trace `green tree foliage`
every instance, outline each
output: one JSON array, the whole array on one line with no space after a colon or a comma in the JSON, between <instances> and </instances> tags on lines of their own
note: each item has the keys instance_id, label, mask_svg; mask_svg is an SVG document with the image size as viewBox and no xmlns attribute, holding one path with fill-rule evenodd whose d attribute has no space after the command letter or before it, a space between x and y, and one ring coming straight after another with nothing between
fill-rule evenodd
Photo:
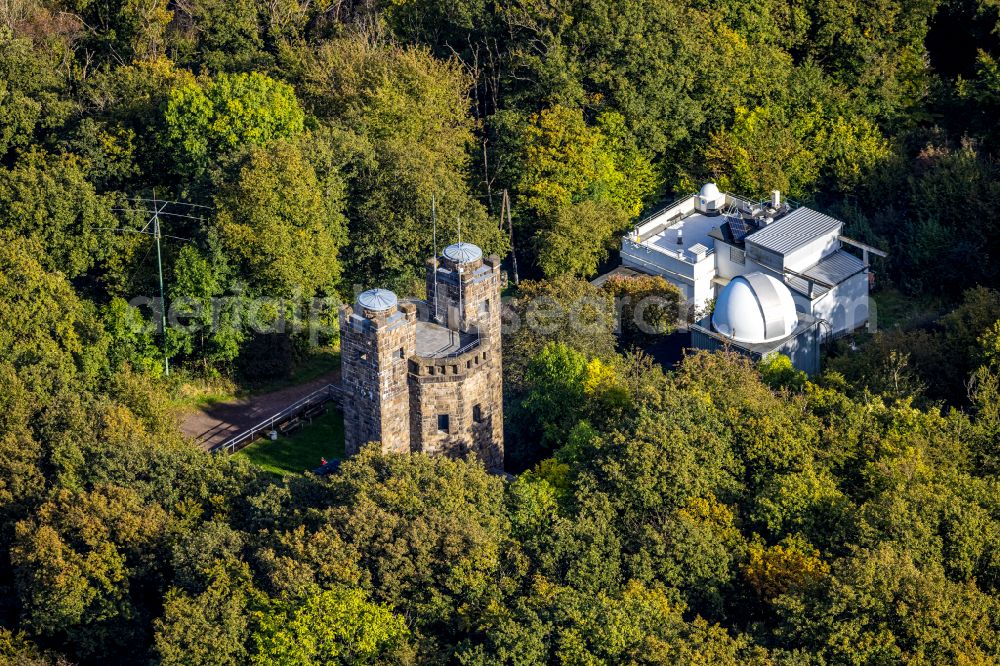
<instances>
[{"instance_id":1,"label":"green tree foliage","mask_svg":"<svg viewBox=\"0 0 1000 666\"><path fill-rule=\"evenodd\" d=\"M345 465L331 490L343 499L341 506L332 509L330 517L346 541L359 551L359 562L369 578L371 598L375 603L394 602L397 612L413 617L418 629L429 637L422 650L432 649L434 635L450 641L466 625L477 622L496 600L498 581L505 576L503 564L510 519L505 515L501 480L488 474L479 465L422 456L378 456L371 447ZM387 623L385 631L399 635L393 621Z\"/></svg>"},{"instance_id":2,"label":"green tree foliage","mask_svg":"<svg viewBox=\"0 0 1000 666\"><path fill-rule=\"evenodd\" d=\"M974 586L948 580L939 567L918 568L909 556L886 545L846 559L833 568L833 577L815 596L783 595L777 600L783 620L782 634L798 644L808 646L830 660L863 663L879 661L974 663L994 660L997 653L995 600L984 596Z\"/></svg>"},{"instance_id":3,"label":"green tree foliage","mask_svg":"<svg viewBox=\"0 0 1000 666\"><path fill-rule=\"evenodd\" d=\"M118 368L125 364L152 374L158 374L162 366L162 348L158 347L154 335L153 327L144 319L140 309L130 306L123 298L114 298L101 314L108 340L108 360L111 367Z\"/></svg>"},{"instance_id":4,"label":"green tree foliage","mask_svg":"<svg viewBox=\"0 0 1000 666\"><path fill-rule=\"evenodd\" d=\"M613 295L616 300L616 310L618 314L618 334L627 338L635 339L644 336L671 334L680 322L683 315L683 297L678 288L659 276L612 276L603 284L603 289Z\"/></svg>"},{"instance_id":5,"label":"green tree foliage","mask_svg":"<svg viewBox=\"0 0 1000 666\"><path fill-rule=\"evenodd\" d=\"M71 277L77 276L92 266L99 247L99 227L114 226L108 198L97 195L81 167L80 160L73 155L50 156L34 151L27 154L10 169L0 169L0 226L24 237L37 239L45 250L41 258L46 269L60 271Z\"/></svg>"},{"instance_id":6,"label":"green tree foliage","mask_svg":"<svg viewBox=\"0 0 1000 666\"><path fill-rule=\"evenodd\" d=\"M170 91L165 111L166 130L163 140L174 156L176 170L182 174L198 174L217 161L247 146L261 146L274 139L291 137L303 131L304 115L291 86L258 72L243 74L220 74L213 79L183 84Z\"/></svg>"},{"instance_id":7,"label":"green tree foliage","mask_svg":"<svg viewBox=\"0 0 1000 666\"><path fill-rule=\"evenodd\" d=\"M64 276L47 272L34 257L42 254L39 244L6 235L0 247L0 315L5 323L0 330L0 361L11 364L19 373L20 378L34 388L51 388L63 382L67 375L72 375L79 367L88 365L85 358L95 350L89 349L96 326L91 312L77 296Z\"/></svg>"},{"instance_id":8,"label":"green tree foliage","mask_svg":"<svg viewBox=\"0 0 1000 666\"><path fill-rule=\"evenodd\" d=\"M504 338L505 384L508 390L519 390L527 367L549 342L562 343L589 358L609 359L614 347L614 319L613 300L609 294L580 279L564 276L552 280L523 282L516 298L511 302L510 333Z\"/></svg>"},{"instance_id":9,"label":"green tree foliage","mask_svg":"<svg viewBox=\"0 0 1000 666\"><path fill-rule=\"evenodd\" d=\"M1000 662L1000 389L997 279L999 88L996 2L873 0L398 1L386 3L270 1L0 1L0 563L0 662L23 664L459 663L464 664L988 664ZM206 455L178 434L175 402L192 376L288 376L302 339L241 326L239 309L251 302L265 319L295 310L272 297L350 296L355 283L422 297L424 261L432 252L432 199L439 247L462 237L504 257L514 242L523 278L504 312L505 443L510 482L489 475L477 462L364 451L330 477L271 477L238 458ZM589 284L624 230L658 199L688 194L709 178L750 197L778 189L847 221L847 234L891 250L872 266L881 284L942 308L919 321L834 345L825 375L806 378L778 356L758 365L734 354L691 354L667 371L633 348L671 330L682 314L678 292L654 278ZM162 377L162 341L132 297L157 295L156 254L140 210L153 199L177 201L161 211L165 296L179 325L165 336L173 374ZM634 312L648 295L666 299L643 317L653 331L634 326ZM513 235L498 215L502 189L512 196Z\"/></svg>"},{"instance_id":10,"label":"green tree foliage","mask_svg":"<svg viewBox=\"0 0 1000 666\"><path fill-rule=\"evenodd\" d=\"M551 228L538 237L538 265L546 276L568 275L586 277L595 274L599 266L607 257L615 231L619 231L626 220L618 209L609 204L601 204L591 200L560 207L552 222Z\"/></svg>"},{"instance_id":11,"label":"green tree foliage","mask_svg":"<svg viewBox=\"0 0 1000 666\"><path fill-rule=\"evenodd\" d=\"M723 174L720 183L725 189L762 195L770 188L783 191L798 199L811 195L817 187L820 176L824 175L839 186L848 188L858 183L879 161L889 158L889 147L876 126L862 118L825 117L823 108L801 109L792 117L780 107L758 107L753 109L737 108L732 127L713 134L705 154L709 164L716 173Z\"/></svg>"},{"instance_id":12,"label":"green tree foliage","mask_svg":"<svg viewBox=\"0 0 1000 666\"><path fill-rule=\"evenodd\" d=\"M168 334L173 352L199 358L204 373L209 375L237 357L245 334L239 327L235 310L240 299L225 297L228 267L217 248L213 248L212 257L206 258L191 245L181 248L174 267L174 278L171 283L171 311L178 325L170 327Z\"/></svg>"},{"instance_id":13,"label":"green tree foliage","mask_svg":"<svg viewBox=\"0 0 1000 666\"><path fill-rule=\"evenodd\" d=\"M267 64L270 59L263 49L264 45L260 5L250 0L223 1L219 0L199 0L179 5L174 11L176 20L172 22L173 40L177 53L175 57L182 62L204 67L210 71L236 72L251 71ZM271 16L276 18L282 5L273 5Z\"/></svg>"},{"instance_id":14,"label":"green tree foliage","mask_svg":"<svg viewBox=\"0 0 1000 666\"><path fill-rule=\"evenodd\" d=\"M51 666L55 664L63 664L64 662L55 656L40 649L35 645L22 633L14 633L7 629L1 629L0 634L0 657L6 661L21 666Z\"/></svg>"},{"instance_id":15,"label":"green tree foliage","mask_svg":"<svg viewBox=\"0 0 1000 666\"><path fill-rule=\"evenodd\" d=\"M638 215L655 186L653 171L648 159L639 152L620 115L610 112L599 117L597 127L588 127L580 111L562 106L555 106L532 116L521 130L518 190L521 202L538 228L533 239L540 268L549 277L561 274L590 275L606 256L614 233L621 231L628 220Z\"/></svg>"},{"instance_id":16,"label":"green tree foliage","mask_svg":"<svg viewBox=\"0 0 1000 666\"><path fill-rule=\"evenodd\" d=\"M735 664L762 663L762 652L747 645L746 641L732 639L719 625L711 625L700 619L692 623L683 622L681 609L661 590L647 588L633 581L620 595L582 593L571 587L557 585L543 579L537 579L519 607L517 614L489 633L492 641L488 652L481 650L466 658L469 663L480 664L495 663L489 654L496 654L506 659L525 658L534 663L691 663Z\"/></svg>"},{"instance_id":17,"label":"green tree foliage","mask_svg":"<svg viewBox=\"0 0 1000 666\"><path fill-rule=\"evenodd\" d=\"M68 490L61 491L40 507L32 519L18 524L16 531L17 542L11 553L12 564L16 567L29 624L42 635L63 637L76 645L83 655L102 654L114 643L125 644L136 637L128 630L136 628L128 623L136 611L129 597L130 583L153 567L154 543L163 537L166 517L162 509L145 507L135 492L124 488L100 487L89 493L75 494Z\"/></svg>"},{"instance_id":18,"label":"green tree foliage","mask_svg":"<svg viewBox=\"0 0 1000 666\"><path fill-rule=\"evenodd\" d=\"M241 279L257 294L269 296L287 296L297 291L308 297L324 291L330 294L340 277L338 250L344 239L344 221L341 209L340 186L333 175L322 183L313 166L296 143L277 141L270 145L252 150L240 168L238 176L229 188L219 188L216 223L221 247Z\"/></svg>"},{"instance_id":19,"label":"green tree foliage","mask_svg":"<svg viewBox=\"0 0 1000 666\"><path fill-rule=\"evenodd\" d=\"M474 141L472 119L468 116L470 80L457 63L436 60L423 48L402 48L358 36L329 41L314 53L302 54L302 95L310 111L340 131L345 148L351 156L347 170L351 175L348 192L349 240L353 251L344 259L355 280L365 285L377 284L409 290L422 281L423 260L432 252L431 199L436 199L439 243L457 241L457 226L460 217L463 240L479 244L486 253L505 251L505 239L496 220L491 220L468 186L465 170L469 167L469 148Z\"/></svg>"},{"instance_id":20,"label":"green tree foliage","mask_svg":"<svg viewBox=\"0 0 1000 666\"><path fill-rule=\"evenodd\" d=\"M249 571L244 567L231 571L221 564L216 564L210 574L210 581L197 595L180 588L172 588L165 594L163 615L156 620L155 645L161 664L205 665L216 664L234 665L247 662L246 636L249 629L252 600L259 596L249 585Z\"/></svg>"},{"instance_id":21,"label":"green tree foliage","mask_svg":"<svg viewBox=\"0 0 1000 666\"><path fill-rule=\"evenodd\" d=\"M277 663L293 665L330 664L381 664L397 662L404 655L409 632L403 619L382 605L370 603L362 590L324 590L298 602L275 602L257 618L257 627L252 640L256 647L250 662L256 664L272 664Z\"/></svg>"},{"instance_id":22,"label":"green tree foliage","mask_svg":"<svg viewBox=\"0 0 1000 666\"><path fill-rule=\"evenodd\" d=\"M613 202L627 215L634 216L641 210L643 198L648 192L632 193L642 182L627 182L631 174L622 171L616 163L612 141L598 128L587 127L581 111L561 106L557 106L534 115L525 126L521 140L525 148L520 187L525 197L525 205L542 218L554 215L559 208L584 199ZM616 132L616 139L621 140L623 133L621 116L616 116L601 123ZM648 164L638 165L629 163L632 167L645 172L645 180L651 180ZM635 161L639 156L619 146L613 146Z\"/></svg>"},{"instance_id":23,"label":"green tree foliage","mask_svg":"<svg viewBox=\"0 0 1000 666\"><path fill-rule=\"evenodd\" d=\"M840 348L828 366L841 373L851 381L852 386L896 398L912 397L921 402L928 399L948 402L956 405L965 403L968 398L967 383L971 374L979 367L987 363L983 340L1000 316L1000 291L976 287L965 292L960 303L951 311L926 325L879 331L856 353L847 353Z\"/></svg>"},{"instance_id":24,"label":"green tree foliage","mask_svg":"<svg viewBox=\"0 0 1000 666\"><path fill-rule=\"evenodd\" d=\"M535 423L534 432L540 432L541 444L551 450L557 447L581 417L586 398L584 386L588 376L587 358L564 344L549 343L529 365L526 378L527 384L537 387L523 400L522 407Z\"/></svg>"},{"instance_id":25,"label":"green tree foliage","mask_svg":"<svg viewBox=\"0 0 1000 666\"><path fill-rule=\"evenodd\" d=\"M0 156L6 156L12 149L25 147L31 144L36 132L58 128L72 111L74 104L65 97L66 82L63 73L57 70L55 61L56 55L47 49L36 47L31 40L17 37L9 27L0 27Z\"/></svg>"}]
</instances>

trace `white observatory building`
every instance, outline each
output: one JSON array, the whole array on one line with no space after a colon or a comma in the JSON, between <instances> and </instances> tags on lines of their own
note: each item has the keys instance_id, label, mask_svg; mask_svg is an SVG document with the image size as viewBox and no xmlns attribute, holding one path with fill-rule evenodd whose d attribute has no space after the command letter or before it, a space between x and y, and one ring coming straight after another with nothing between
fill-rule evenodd
<instances>
[{"instance_id":1,"label":"white observatory building","mask_svg":"<svg viewBox=\"0 0 1000 666\"><path fill-rule=\"evenodd\" d=\"M647 217L622 238L620 272L659 275L678 287L693 311L702 314L715 298L714 312L691 327L695 347L733 346L757 357L776 350L791 356L796 366L811 373L818 370L819 340L842 335L867 324L869 316L869 254L886 257L885 252L843 236L843 222L820 212L783 201L776 190L768 201L757 202L720 191L715 183L707 183L697 192L681 199ZM811 346L818 348L814 353L805 350Z\"/></svg>"}]
</instances>

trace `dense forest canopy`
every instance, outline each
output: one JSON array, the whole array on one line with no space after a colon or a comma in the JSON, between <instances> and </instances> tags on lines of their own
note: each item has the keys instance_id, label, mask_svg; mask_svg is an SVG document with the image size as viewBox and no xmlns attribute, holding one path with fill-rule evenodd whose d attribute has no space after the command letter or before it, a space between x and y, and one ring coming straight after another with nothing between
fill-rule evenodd
<instances>
[{"instance_id":1,"label":"dense forest canopy","mask_svg":"<svg viewBox=\"0 0 1000 666\"><path fill-rule=\"evenodd\" d=\"M993 0L392 0L0 0L0 660L5 663L322 664L1000 664L1000 166L1000 4ZM507 464L518 477L508 483L472 462L362 452L329 478L271 475L238 458L204 455L178 433L176 394L180 383L221 377L248 383L284 374L316 344L336 343L333 304L373 285L420 297L425 260L434 248L433 204L438 245L461 237L517 263L523 282L511 291L510 313L525 318L532 298L556 304L554 323L543 332L525 327L504 339ZM668 373L636 347L673 328L677 293L660 279L587 283L612 257L616 239L645 213L711 179L732 192L762 198L773 189L845 220L848 235L890 251L875 268L885 314L907 324L835 345L823 375L807 379L780 356L757 366L728 353L690 355ZM615 297L668 294L653 331L615 330ZM145 322L159 317L158 254L147 230L150 207L165 203L160 257L171 326L163 337ZM889 305L913 303L917 316L902 318ZM588 330L570 323L585 302Z\"/></svg>"}]
</instances>

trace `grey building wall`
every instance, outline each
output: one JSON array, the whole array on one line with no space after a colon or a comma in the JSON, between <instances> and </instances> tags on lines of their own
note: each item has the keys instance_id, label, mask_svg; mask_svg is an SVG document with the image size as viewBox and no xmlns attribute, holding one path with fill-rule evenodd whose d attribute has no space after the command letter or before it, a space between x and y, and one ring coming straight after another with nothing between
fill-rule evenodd
<instances>
[{"instance_id":1,"label":"grey building wall","mask_svg":"<svg viewBox=\"0 0 1000 666\"><path fill-rule=\"evenodd\" d=\"M812 321L804 325L800 325L791 336L772 344L744 345L727 339L712 331L710 322L707 318L691 327L692 347L711 351L728 350L742 354L757 362L771 354L780 353L789 357L794 367L811 375L817 374L820 369L820 326L818 321Z\"/></svg>"}]
</instances>

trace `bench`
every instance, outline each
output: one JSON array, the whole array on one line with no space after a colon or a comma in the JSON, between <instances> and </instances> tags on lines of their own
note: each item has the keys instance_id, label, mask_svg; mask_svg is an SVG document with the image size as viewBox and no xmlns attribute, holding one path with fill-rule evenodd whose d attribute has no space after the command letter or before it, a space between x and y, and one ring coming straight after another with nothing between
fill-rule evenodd
<instances>
[{"instance_id":1,"label":"bench","mask_svg":"<svg viewBox=\"0 0 1000 666\"><path fill-rule=\"evenodd\" d=\"M314 418L325 413L326 411L326 404L317 404L307 409L302 413L302 417L311 421Z\"/></svg>"},{"instance_id":2,"label":"bench","mask_svg":"<svg viewBox=\"0 0 1000 666\"><path fill-rule=\"evenodd\" d=\"M277 429L282 434L290 434L302 426L302 419L296 417L279 425Z\"/></svg>"}]
</instances>

